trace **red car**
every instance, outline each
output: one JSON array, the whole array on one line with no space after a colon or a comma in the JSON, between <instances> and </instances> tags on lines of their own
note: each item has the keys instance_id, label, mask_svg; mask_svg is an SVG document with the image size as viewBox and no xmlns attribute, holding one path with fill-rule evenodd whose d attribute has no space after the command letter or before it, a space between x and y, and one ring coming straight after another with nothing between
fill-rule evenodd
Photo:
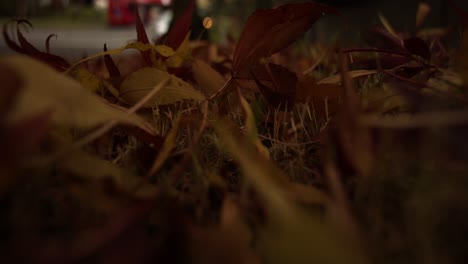
<instances>
[{"instance_id":1,"label":"red car","mask_svg":"<svg viewBox=\"0 0 468 264\"><path fill-rule=\"evenodd\" d=\"M171 4L172 0L108 0L108 21L109 25L129 25L135 23L135 13L137 8L142 19L146 22L148 22L149 16L149 11L150 7L157 6L162 7L167 6Z\"/></svg>"}]
</instances>

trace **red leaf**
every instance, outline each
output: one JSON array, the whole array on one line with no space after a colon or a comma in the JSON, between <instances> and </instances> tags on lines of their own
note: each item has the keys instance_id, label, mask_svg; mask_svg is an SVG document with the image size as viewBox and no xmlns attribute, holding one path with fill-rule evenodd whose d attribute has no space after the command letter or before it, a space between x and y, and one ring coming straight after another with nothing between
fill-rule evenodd
<instances>
[{"instance_id":1,"label":"red leaf","mask_svg":"<svg viewBox=\"0 0 468 264\"><path fill-rule=\"evenodd\" d=\"M29 26L32 30L32 25L29 21L22 19L16 21L17 23L17 29L16 29L18 40L20 44L23 49L28 51L31 53L40 53L40 51L31 44L28 42L19 29L21 24L25 24Z\"/></svg>"},{"instance_id":2,"label":"red leaf","mask_svg":"<svg viewBox=\"0 0 468 264\"><path fill-rule=\"evenodd\" d=\"M176 50L182 43L189 32L195 7L195 1L191 0L189 4L182 15L178 19L174 24L168 33L166 41L166 45Z\"/></svg>"},{"instance_id":3,"label":"red leaf","mask_svg":"<svg viewBox=\"0 0 468 264\"><path fill-rule=\"evenodd\" d=\"M136 25L137 37L137 41L145 44L149 44L149 40L145 30L145 28L139 15L138 9L137 8L136 15ZM149 51L142 51L141 53L144 60L147 65L150 66L152 65L151 58L151 52Z\"/></svg>"},{"instance_id":4,"label":"red leaf","mask_svg":"<svg viewBox=\"0 0 468 264\"><path fill-rule=\"evenodd\" d=\"M16 22L13 20L4 24L3 27L2 32L5 42L9 48L19 53L25 54L21 46L20 46L15 42L11 39L8 33L8 25L12 22Z\"/></svg>"},{"instance_id":5,"label":"red leaf","mask_svg":"<svg viewBox=\"0 0 468 264\"><path fill-rule=\"evenodd\" d=\"M286 4L274 9L260 9L255 11L248 19L245 25L234 53L233 60L233 70L236 72L246 65L257 64L260 58L269 56L279 51L294 42L299 36L305 32L322 16L327 13L335 13L336 9L322 4L307 2L308 3L290 4Z\"/></svg>"},{"instance_id":6,"label":"red leaf","mask_svg":"<svg viewBox=\"0 0 468 264\"><path fill-rule=\"evenodd\" d=\"M290 107L294 105L296 98L296 85L298 81L296 74L283 67L282 66L270 63L270 64L256 68L251 68L251 74L262 94L273 107L277 107L281 106L286 107ZM263 80L258 77L263 77Z\"/></svg>"},{"instance_id":7,"label":"red leaf","mask_svg":"<svg viewBox=\"0 0 468 264\"><path fill-rule=\"evenodd\" d=\"M118 68L114 62L112 58L109 54L106 54L104 57L104 61L107 69L111 78L116 78L121 76L121 74ZM104 45L104 52L106 52L107 51L107 47L105 43Z\"/></svg>"},{"instance_id":8,"label":"red leaf","mask_svg":"<svg viewBox=\"0 0 468 264\"><path fill-rule=\"evenodd\" d=\"M46 52L49 53L50 53L50 41L52 37L55 37L57 40L57 35L55 34L51 34L47 37L46 42Z\"/></svg>"},{"instance_id":9,"label":"red leaf","mask_svg":"<svg viewBox=\"0 0 468 264\"><path fill-rule=\"evenodd\" d=\"M54 68L59 71L64 71L70 67L70 64L66 60L59 56L40 51L27 41L19 29L20 24L24 23L31 26L30 22L26 20L13 20L3 25L3 36L8 47L17 52L23 54L27 55L48 64ZM17 35L20 46L11 39L8 33L8 26L11 22L16 22L17 30Z\"/></svg>"}]
</instances>

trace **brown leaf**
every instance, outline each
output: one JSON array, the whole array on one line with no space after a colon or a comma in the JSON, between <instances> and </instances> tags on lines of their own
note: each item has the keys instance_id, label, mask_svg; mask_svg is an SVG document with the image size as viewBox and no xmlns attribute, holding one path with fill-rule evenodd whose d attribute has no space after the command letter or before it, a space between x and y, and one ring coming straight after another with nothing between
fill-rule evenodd
<instances>
[{"instance_id":1,"label":"brown leaf","mask_svg":"<svg viewBox=\"0 0 468 264\"><path fill-rule=\"evenodd\" d=\"M378 73L378 71L376 70L354 70L348 72L349 77L353 79L359 77L372 75ZM341 75L339 74L331 76L330 76L323 79L317 82L319 84L337 84L341 82Z\"/></svg>"},{"instance_id":2,"label":"brown leaf","mask_svg":"<svg viewBox=\"0 0 468 264\"><path fill-rule=\"evenodd\" d=\"M334 115L338 112L339 104L339 99L341 91L341 86L335 83L317 83L312 77L308 76L301 76L298 82L297 87L297 92L296 97L298 102L312 102L315 116L318 120L326 121L330 117Z\"/></svg>"},{"instance_id":3,"label":"brown leaf","mask_svg":"<svg viewBox=\"0 0 468 264\"><path fill-rule=\"evenodd\" d=\"M145 104L145 107L152 107L156 105L164 105L171 104L185 100L192 100L201 101L205 99L205 96L193 88L192 86L181 79L164 71L153 68L146 67L138 70L130 74L122 83L120 90L120 97L127 103L132 105L138 102L142 98L146 96L153 88L164 80L170 77L170 82L161 88L150 101Z\"/></svg>"},{"instance_id":4,"label":"brown leaf","mask_svg":"<svg viewBox=\"0 0 468 264\"><path fill-rule=\"evenodd\" d=\"M327 13L333 13L337 10L325 5L309 2L308 3L290 4L286 4L273 9L260 9L254 12L248 19L240 36L239 41L233 55L233 70L236 72L246 65L257 64L260 58L269 56L279 51L289 45L305 32L323 15Z\"/></svg>"},{"instance_id":5,"label":"brown leaf","mask_svg":"<svg viewBox=\"0 0 468 264\"><path fill-rule=\"evenodd\" d=\"M353 173L360 176L367 176L372 165L373 156L372 149L372 144L370 135L370 131L359 123L359 118L361 114L360 100L353 86L352 81L348 73L348 63L341 52L340 56L342 79L342 91L343 105L337 123L337 127L334 131L338 146L337 159L343 161L342 166L354 169L351 174Z\"/></svg>"},{"instance_id":6,"label":"brown leaf","mask_svg":"<svg viewBox=\"0 0 468 264\"><path fill-rule=\"evenodd\" d=\"M226 81L221 75L221 74L216 71L209 65L203 61L198 59L195 59L192 64L192 71L193 77L198 85L199 90L201 90L205 95L209 96L216 93L222 88Z\"/></svg>"}]
</instances>

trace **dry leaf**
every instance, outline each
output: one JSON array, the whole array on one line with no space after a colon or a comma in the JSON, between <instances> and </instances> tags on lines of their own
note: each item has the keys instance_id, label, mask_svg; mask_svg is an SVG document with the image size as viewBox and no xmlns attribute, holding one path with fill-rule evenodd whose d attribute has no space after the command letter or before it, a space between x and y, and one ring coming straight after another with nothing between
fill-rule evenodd
<instances>
[{"instance_id":1,"label":"dry leaf","mask_svg":"<svg viewBox=\"0 0 468 264\"><path fill-rule=\"evenodd\" d=\"M348 164L358 176L367 176L370 171L374 157L370 131L359 123L359 118L361 114L361 106L360 99L353 86L351 78L349 74L347 62L343 54L340 54L340 58L342 78L342 92L343 104L337 123L337 129L332 130L337 138L339 150L338 153L344 162L348 162Z\"/></svg>"},{"instance_id":2,"label":"dry leaf","mask_svg":"<svg viewBox=\"0 0 468 264\"><path fill-rule=\"evenodd\" d=\"M169 83L160 90L149 102L144 105L147 107L152 107L156 105L164 105L171 104L185 100L193 100L200 101L205 99L205 96L193 88L192 86L181 79L164 71L159 70L155 68L143 68L130 74L123 82L120 88L120 97L127 103L132 105L136 103L150 91L159 83L163 80L169 77L170 79Z\"/></svg>"},{"instance_id":3,"label":"dry leaf","mask_svg":"<svg viewBox=\"0 0 468 264\"><path fill-rule=\"evenodd\" d=\"M307 75L304 75L300 77L297 86L297 92L296 96L298 102L304 103L308 102L312 103L312 105L315 116L318 120L327 121L329 118L337 113L339 108L339 101L341 93L341 86L337 84L333 83L318 83L311 77Z\"/></svg>"},{"instance_id":4,"label":"dry leaf","mask_svg":"<svg viewBox=\"0 0 468 264\"><path fill-rule=\"evenodd\" d=\"M51 111L50 118L53 125L79 128L86 129L93 128L103 123L115 120L128 124L137 124L133 116L122 115L122 112L103 103L102 99L83 88L80 83L66 76L55 71L46 65L33 59L22 56L12 56L3 58L3 62L14 70L20 77L23 83L23 88L18 95L17 101L8 117L11 122L25 120L40 113Z\"/></svg>"},{"instance_id":5,"label":"dry leaf","mask_svg":"<svg viewBox=\"0 0 468 264\"><path fill-rule=\"evenodd\" d=\"M236 72L247 66L258 64L260 59L264 57L268 57L289 45L305 32L322 16L327 13L333 13L337 10L328 6L316 3L308 2L309 3L290 4L286 4L273 9L258 9L248 18L240 37L233 56L233 70Z\"/></svg>"},{"instance_id":6,"label":"dry leaf","mask_svg":"<svg viewBox=\"0 0 468 264\"><path fill-rule=\"evenodd\" d=\"M32 28L31 22L23 19L13 20L4 24L3 29L3 35L5 42L9 48L19 53L24 54L48 64L52 67L59 71L65 71L70 65L66 60L59 56L51 54L47 52L41 52L26 40L22 33L19 29L20 25L25 24ZM10 37L8 33L8 25L11 23L16 23L16 31L17 35L20 45L14 42Z\"/></svg>"},{"instance_id":7,"label":"dry leaf","mask_svg":"<svg viewBox=\"0 0 468 264\"><path fill-rule=\"evenodd\" d=\"M239 163L241 170L249 185L253 186L263 200L267 214L267 223L258 230L256 242L256 247L262 258L268 263L362 263L362 252L353 252L346 244L343 237L333 231L330 225L323 221L323 217L320 213L312 214L302 210L292 202L287 195L287 191L279 179L284 179L282 173L268 160L252 148L253 146L247 141L231 132L232 128L224 122L219 122L214 126L228 153Z\"/></svg>"},{"instance_id":8,"label":"dry leaf","mask_svg":"<svg viewBox=\"0 0 468 264\"><path fill-rule=\"evenodd\" d=\"M216 93L222 88L226 81L222 76L209 65L203 61L198 59L195 59L192 64L192 73L195 80L197 84L197 88L201 91L206 95L209 96Z\"/></svg>"},{"instance_id":9,"label":"dry leaf","mask_svg":"<svg viewBox=\"0 0 468 264\"><path fill-rule=\"evenodd\" d=\"M83 87L87 90L92 92L96 92L101 86L101 80L95 75L83 67L79 67L76 72L76 77Z\"/></svg>"},{"instance_id":10,"label":"dry leaf","mask_svg":"<svg viewBox=\"0 0 468 264\"><path fill-rule=\"evenodd\" d=\"M354 70L348 72L349 77L353 79L356 78L364 76L367 76L378 73L378 71L376 70ZM337 74L329 77L327 77L317 82L317 84L339 84L341 81L341 74Z\"/></svg>"},{"instance_id":11,"label":"dry leaf","mask_svg":"<svg viewBox=\"0 0 468 264\"><path fill-rule=\"evenodd\" d=\"M166 136L162 146L158 154L158 155L153 163L153 165L147 174L148 177L152 176L156 173L156 171L157 173L164 163L168 158L171 152L176 145L176 142L179 131L179 129L182 119L179 117L174 123L173 127L170 131Z\"/></svg>"},{"instance_id":12,"label":"dry leaf","mask_svg":"<svg viewBox=\"0 0 468 264\"><path fill-rule=\"evenodd\" d=\"M257 125L252 109L251 109L249 104L246 99L242 96L240 92L238 94L241 105L244 111L246 116L245 121L245 128L248 137L251 142L255 147L259 153L261 153L264 158L268 159L270 158L270 154L268 148L267 148L263 145L258 137Z\"/></svg>"},{"instance_id":13,"label":"dry leaf","mask_svg":"<svg viewBox=\"0 0 468 264\"><path fill-rule=\"evenodd\" d=\"M273 107L279 107L280 105L284 107L292 107L296 101L296 92L297 78L296 74L279 65L270 63L266 65L260 65L251 70L251 74L255 81L261 93ZM258 78L258 76L264 76L262 79Z\"/></svg>"}]
</instances>

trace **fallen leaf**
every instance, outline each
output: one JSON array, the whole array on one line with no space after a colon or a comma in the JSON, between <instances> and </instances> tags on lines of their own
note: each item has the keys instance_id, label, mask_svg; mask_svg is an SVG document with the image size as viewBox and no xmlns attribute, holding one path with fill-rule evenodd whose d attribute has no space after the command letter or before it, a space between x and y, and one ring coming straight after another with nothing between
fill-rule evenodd
<instances>
[{"instance_id":1,"label":"fallen leaf","mask_svg":"<svg viewBox=\"0 0 468 264\"><path fill-rule=\"evenodd\" d=\"M80 83L66 76L55 71L46 65L30 58L22 56L8 56L2 59L5 64L16 72L20 77L23 83L23 87L18 94L17 100L8 116L9 122L15 122L27 119L40 113L51 111L50 118L52 126L53 125L86 129L94 128L101 124L114 120L127 124L137 124L133 116L122 115L122 112L103 103L102 99L83 88Z\"/></svg>"},{"instance_id":2,"label":"fallen leaf","mask_svg":"<svg viewBox=\"0 0 468 264\"><path fill-rule=\"evenodd\" d=\"M296 96L298 102L305 103L307 102L312 103L312 108L317 119L318 120L327 121L330 117L335 115L339 109L339 104L341 93L341 85L334 83L318 83L311 77L307 75L302 75L304 76L300 76L297 86L297 92Z\"/></svg>"},{"instance_id":3,"label":"fallen leaf","mask_svg":"<svg viewBox=\"0 0 468 264\"><path fill-rule=\"evenodd\" d=\"M252 109L251 109L249 104L246 99L242 96L240 92L238 92L239 99L246 116L245 119L245 129L248 138L255 147L258 152L261 153L264 158L268 159L270 158L270 154L268 148L265 147L261 142L258 136L257 125Z\"/></svg>"},{"instance_id":4,"label":"fallen leaf","mask_svg":"<svg viewBox=\"0 0 468 264\"><path fill-rule=\"evenodd\" d=\"M180 123L181 125L182 118L179 117L174 123L173 126L170 131L165 137L164 141L160 150L156 158L153 163L153 165L147 174L147 178L152 176L156 173L157 173L164 163L168 158L171 152L176 145L177 142L176 142L179 131Z\"/></svg>"},{"instance_id":5,"label":"fallen leaf","mask_svg":"<svg viewBox=\"0 0 468 264\"><path fill-rule=\"evenodd\" d=\"M9 48L19 53L24 54L48 64L54 68L59 71L64 71L68 69L70 65L66 60L59 56L51 54L47 52L41 52L26 40L22 33L19 29L20 25L26 24L32 28L32 26L30 22L21 18L20 20L13 20L8 22L4 24L3 29L3 35L5 42ZM16 23L16 29L17 35L20 45L14 42L10 37L8 33L8 25L11 23ZM45 42L48 43L48 41Z\"/></svg>"},{"instance_id":6,"label":"fallen leaf","mask_svg":"<svg viewBox=\"0 0 468 264\"><path fill-rule=\"evenodd\" d=\"M83 67L79 67L76 71L76 77L83 87L89 91L94 92L96 92L101 86L101 81L97 76L93 74L85 68Z\"/></svg>"},{"instance_id":7,"label":"fallen leaf","mask_svg":"<svg viewBox=\"0 0 468 264\"><path fill-rule=\"evenodd\" d=\"M131 43L121 48L114 49L98 53L83 59L71 65L65 72L67 73L78 66L85 62L108 55L120 55L124 51L128 49L136 49L140 51L154 51L158 54L164 57L169 57L174 55L175 53L173 49L167 46L161 45L157 45L145 44L138 42L134 42L136 43Z\"/></svg>"},{"instance_id":8,"label":"fallen leaf","mask_svg":"<svg viewBox=\"0 0 468 264\"><path fill-rule=\"evenodd\" d=\"M226 82L224 78L216 71L209 65L203 61L198 59L195 59L192 64L192 71L193 77L197 84L197 88L201 91L207 96L214 94L220 90Z\"/></svg>"},{"instance_id":9,"label":"fallen leaf","mask_svg":"<svg viewBox=\"0 0 468 264\"><path fill-rule=\"evenodd\" d=\"M382 25L386 30L388 32L395 37L398 38L398 35L390 23L382 13L380 13L379 12L378 17Z\"/></svg>"},{"instance_id":10,"label":"fallen leaf","mask_svg":"<svg viewBox=\"0 0 468 264\"><path fill-rule=\"evenodd\" d=\"M348 69L348 63L343 54L340 52L340 62L342 78L342 83L341 98L343 98L343 105L337 119L336 128L331 130L332 136L336 137L338 148L337 154L342 161L346 163L349 167L353 169L356 176L364 177L368 175L372 166L374 157L370 131L366 128L359 124L359 118L361 114L361 104L360 99L354 88Z\"/></svg>"},{"instance_id":11,"label":"fallen leaf","mask_svg":"<svg viewBox=\"0 0 468 264\"><path fill-rule=\"evenodd\" d=\"M297 78L296 74L279 65L270 63L266 65L260 65L257 67L251 69L251 74L256 83L258 88L262 94L273 107L292 107L296 101L296 87L298 78ZM262 80L256 76L263 76Z\"/></svg>"},{"instance_id":12,"label":"fallen leaf","mask_svg":"<svg viewBox=\"0 0 468 264\"><path fill-rule=\"evenodd\" d=\"M308 3L290 4L286 4L273 9L258 9L248 18L240 37L233 55L233 71L236 72L247 66L258 64L260 59L264 57L268 57L289 45L305 32L324 14L338 12L333 8L325 5L309 2Z\"/></svg>"},{"instance_id":13,"label":"fallen leaf","mask_svg":"<svg viewBox=\"0 0 468 264\"><path fill-rule=\"evenodd\" d=\"M363 263L362 252L353 251L352 247L346 247L347 239L343 237L328 224L320 213L311 213L302 209L294 204L285 190L284 175L268 160L261 154L253 149L252 144L247 140L234 133L230 125L221 121L214 126L217 133L221 139L226 151L237 161L248 185L253 187L259 194L266 210L266 223L258 229L255 246L262 259L269 263Z\"/></svg>"},{"instance_id":14,"label":"fallen leaf","mask_svg":"<svg viewBox=\"0 0 468 264\"><path fill-rule=\"evenodd\" d=\"M193 100L200 101L205 99L205 96L193 88L192 86L181 79L164 71L159 70L155 68L143 68L130 74L123 82L120 88L120 97L127 103L132 105L136 103L157 85L161 81L169 77L170 79L169 83L160 90L149 102L144 105L147 107L151 107L157 105L164 105L171 104L185 100Z\"/></svg>"},{"instance_id":15,"label":"fallen leaf","mask_svg":"<svg viewBox=\"0 0 468 264\"><path fill-rule=\"evenodd\" d=\"M302 102L306 102L308 98L313 99L339 98L341 90L341 86L336 83L327 83L329 82L321 83L317 83L312 77L306 76L301 76L298 83L297 88L297 96L298 100Z\"/></svg>"},{"instance_id":16,"label":"fallen leaf","mask_svg":"<svg viewBox=\"0 0 468 264\"><path fill-rule=\"evenodd\" d=\"M349 77L353 79L355 78L372 75L378 73L378 71L376 70L352 70L354 71L350 71L347 73ZM339 74L328 77L327 77L317 82L317 84L339 84L341 81L341 76L342 75Z\"/></svg>"}]
</instances>

